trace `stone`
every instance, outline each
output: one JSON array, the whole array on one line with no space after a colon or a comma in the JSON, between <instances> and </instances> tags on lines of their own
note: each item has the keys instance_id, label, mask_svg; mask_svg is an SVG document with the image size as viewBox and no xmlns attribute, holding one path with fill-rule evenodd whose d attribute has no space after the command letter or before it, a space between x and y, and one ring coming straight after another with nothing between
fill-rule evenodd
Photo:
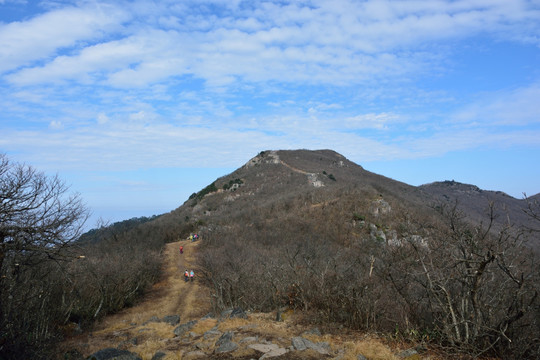
<instances>
[{"instance_id":1,"label":"stone","mask_svg":"<svg viewBox=\"0 0 540 360\"><path fill-rule=\"evenodd\" d=\"M414 355L418 354L418 353L415 349L411 348L411 349L404 350L397 354L398 357L401 358L405 359Z\"/></svg>"},{"instance_id":2,"label":"stone","mask_svg":"<svg viewBox=\"0 0 540 360\"><path fill-rule=\"evenodd\" d=\"M240 339L240 343L252 343L258 341L258 338L253 336L249 337L247 337L241 340Z\"/></svg>"},{"instance_id":3,"label":"stone","mask_svg":"<svg viewBox=\"0 0 540 360\"><path fill-rule=\"evenodd\" d=\"M303 341L305 346L309 349L311 349L315 350L317 348L317 344L307 339L303 338L302 339Z\"/></svg>"},{"instance_id":4,"label":"stone","mask_svg":"<svg viewBox=\"0 0 540 360\"><path fill-rule=\"evenodd\" d=\"M220 344L219 347L214 351L217 353L223 353L235 351L237 348L238 350L238 345L235 343L231 341L230 341Z\"/></svg>"},{"instance_id":5,"label":"stone","mask_svg":"<svg viewBox=\"0 0 540 360\"><path fill-rule=\"evenodd\" d=\"M199 343L195 343L194 345L197 349L202 350L208 350L210 348L210 344L202 342L197 342Z\"/></svg>"},{"instance_id":6,"label":"stone","mask_svg":"<svg viewBox=\"0 0 540 360\"><path fill-rule=\"evenodd\" d=\"M107 348L98 351L88 357L87 360L142 360L137 354L130 352L126 350L122 350L113 348Z\"/></svg>"},{"instance_id":7,"label":"stone","mask_svg":"<svg viewBox=\"0 0 540 360\"><path fill-rule=\"evenodd\" d=\"M291 341L292 341L292 345L296 350L301 351L306 350L307 348L304 342L304 338L300 337L293 337Z\"/></svg>"},{"instance_id":8,"label":"stone","mask_svg":"<svg viewBox=\"0 0 540 360\"><path fill-rule=\"evenodd\" d=\"M238 308L233 309L229 316L231 318L240 318L247 319L248 317L244 310L243 309L238 307Z\"/></svg>"},{"instance_id":9,"label":"stone","mask_svg":"<svg viewBox=\"0 0 540 360\"><path fill-rule=\"evenodd\" d=\"M166 353L165 353L161 351L157 351L153 356L151 359L152 360L160 360L166 356Z\"/></svg>"},{"instance_id":10,"label":"stone","mask_svg":"<svg viewBox=\"0 0 540 360\"><path fill-rule=\"evenodd\" d=\"M217 337L222 335L222 332L217 330L209 330L203 334L204 339L209 339Z\"/></svg>"},{"instance_id":11,"label":"stone","mask_svg":"<svg viewBox=\"0 0 540 360\"><path fill-rule=\"evenodd\" d=\"M231 352L237 349L238 345L232 341L234 333L231 331L227 331L229 332L226 332L217 340L215 344L216 348L215 352L218 353Z\"/></svg>"},{"instance_id":12,"label":"stone","mask_svg":"<svg viewBox=\"0 0 540 360\"><path fill-rule=\"evenodd\" d=\"M321 333L319 329L318 328L314 328L309 330L308 330L302 333L302 335L312 335L321 336Z\"/></svg>"},{"instance_id":13,"label":"stone","mask_svg":"<svg viewBox=\"0 0 540 360\"><path fill-rule=\"evenodd\" d=\"M327 342L321 342L317 343L318 346L327 351L330 352L331 350L330 344Z\"/></svg>"},{"instance_id":14,"label":"stone","mask_svg":"<svg viewBox=\"0 0 540 360\"><path fill-rule=\"evenodd\" d=\"M278 357L287 353L288 351L287 349L283 348L276 348L278 349L270 350L272 351L266 353L262 356L258 360L265 359L274 357Z\"/></svg>"},{"instance_id":15,"label":"stone","mask_svg":"<svg viewBox=\"0 0 540 360\"><path fill-rule=\"evenodd\" d=\"M292 345L296 350L301 351L308 349L312 349L322 355L330 355L330 348L329 344L325 342L321 343L315 343L309 340L302 337L295 337L291 339Z\"/></svg>"},{"instance_id":16,"label":"stone","mask_svg":"<svg viewBox=\"0 0 540 360\"><path fill-rule=\"evenodd\" d=\"M171 325L174 326L180 323L180 315L168 315L163 318L162 321Z\"/></svg>"},{"instance_id":17,"label":"stone","mask_svg":"<svg viewBox=\"0 0 540 360\"><path fill-rule=\"evenodd\" d=\"M386 214L390 213L392 209L389 203L382 199L378 199L378 200L373 201L370 207L370 211L373 215L377 216Z\"/></svg>"},{"instance_id":18,"label":"stone","mask_svg":"<svg viewBox=\"0 0 540 360\"><path fill-rule=\"evenodd\" d=\"M204 319L202 320L206 319L210 319L215 318L215 316L213 312L211 312L207 314L200 319Z\"/></svg>"},{"instance_id":19,"label":"stone","mask_svg":"<svg viewBox=\"0 0 540 360\"><path fill-rule=\"evenodd\" d=\"M187 332L191 330L191 328L198 322L195 320L193 320L181 325L174 329L174 334L177 336L181 336Z\"/></svg>"},{"instance_id":20,"label":"stone","mask_svg":"<svg viewBox=\"0 0 540 360\"><path fill-rule=\"evenodd\" d=\"M279 348L279 346L275 344L252 344L247 347L263 353L266 353Z\"/></svg>"},{"instance_id":21,"label":"stone","mask_svg":"<svg viewBox=\"0 0 540 360\"><path fill-rule=\"evenodd\" d=\"M207 358L207 354L202 351L198 350L194 351L192 351L185 354L183 358L187 359L206 358Z\"/></svg>"},{"instance_id":22,"label":"stone","mask_svg":"<svg viewBox=\"0 0 540 360\"><path fill-rule=\"evenodd\" d=\"M223 344L228 342L232 342L232 340L234 333L231 331L227 331L229 332L226 332L217 340L215 345L218 347Z\"/></svg>"},{"instance_id":23,"label":"stone","mask_svg":"<svg viewBox=\"0 0 540 360\"><path fill-rule=\"evenodd\" d=\"M62 357L66 360L83 360L85 359L83 355L77 350L75 348L64 353L64 357Z\"/></svg>"},{"instance_id":24,"label":"stone","mask_svg":"<svg viewBox=\"0 0 540 360\"><path fill-rule=\"evenodd\" d=\"M315 343L315 347L310 348L318 352L319 354L324 355L330 355L330 350L325 347L324 345L316 344Z\"/></svg>"},{"instance_id":25,"label":"stone","mask_svg":"<svg viewBox=\"0 0 540 360\"><path fill-rule=\"evenodd\" d=\"M160 321L158 317L157 316L153 316L145 322L142 324L145 325L152 322L158 322Z\"/></svg>"}]
</instances>

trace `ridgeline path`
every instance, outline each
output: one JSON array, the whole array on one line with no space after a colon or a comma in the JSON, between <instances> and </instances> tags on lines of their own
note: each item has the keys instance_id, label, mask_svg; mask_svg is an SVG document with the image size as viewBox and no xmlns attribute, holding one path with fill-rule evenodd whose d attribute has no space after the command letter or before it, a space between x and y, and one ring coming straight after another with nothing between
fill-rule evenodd
<instances>
[{"instance_id":1,"label":"ridgeline path","mask_svg":"<svg viewBox=\"0 0 540 360\"><path fill-rule=\"evenodd\" d=\"M87 358L99 350L110 348L127 350L146 360L159 358L163 360L217 359L251 359L278 356L283 359L310 360L325 358L357 359L361 353L364 358L383 360L396 360L406 357L401 355L403 345L411 346L402 342L394 345L394 350L374 335L345 330L332 334L318 335L310 325L302 325L301 314L295 314L293 310L287 311L283 321L275 321L275 313L250 313L249 319L231 318L224 321L213 318L202 319L211 309L209 290L199 285L197 279L193 282L185 282L183 274L186 269L191 270L199 241L193 242L186 240L167 244L163 252L164 259L162 280L154 285L143 299L137 304L116 314L107 316L95 325L92 330L69 338L61 344L56 359L60 360L73 359L79 360ZM180 315L180 325L193 320L198 321L192 332L177 337L173 331L179 324L170 324L162 320L167 315ZM229 353L216 352L216 347L221 345L216 340L226 332L234 333L237 342ZM415 352L409 359L439 359L428 352L422 355ZM184 254L180 256L179 249L180 244L184 247ZM309 337L299 345L298 341L304 336Z\"/></svg>"},{"instance_id":2,"label":"ridgeline path","mask_svg":"<svg viewBox=\"0 0 540 360\"><path fill-rule=\"evenodd\" d=\"M122 341L126 342L125 349L140 353L153 353L154 349L166 347L167 340L174 337L173 329L177 326L158 321L148 321L154 317L160 320L169 315L180 315L180 323L200 318L210 312L211 307L209 295L204 287L200 286L197 280L197 271L194 267L194 254L200 241L192 242L187 240L166 244L163 253L164 259L162 280L156 283L137 304L118 313L106 316L95 325L92 331L67 339L61 346L64 350L71 349L76 349L86 357L98 350L111 347L116 348ZM195 271L195 282L185 282L184 273L185 269ZM182 245L185 252L181 255L179 249Z\"/></svg>"}]
</instances>

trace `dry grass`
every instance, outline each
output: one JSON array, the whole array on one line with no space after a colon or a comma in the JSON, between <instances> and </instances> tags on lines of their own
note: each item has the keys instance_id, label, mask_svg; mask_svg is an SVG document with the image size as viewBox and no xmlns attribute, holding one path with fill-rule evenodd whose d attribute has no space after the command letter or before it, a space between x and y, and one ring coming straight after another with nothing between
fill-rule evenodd
<instances>
[{"instance_id":1,"label":"dry grass","mask_svg":"<svg viewBox=\"0 0 540 360\"><path fill-rule=\"evenodd\" d=\"M166 353L166 355L161 359L164 360L182 360L183 358L183 352L181 351L173 353Z\"/></svg>"},{"instance_id":2,"label":"dry grass","mask_svg":"<svg viewBox=\"0 0 540 360\"><path fill-rule=\"evenodd\" d=\"M361 354L370 360L396 360L397 358L392 352L390 348L377 339L365 339L367 340L356 341L358 342L349 341L342 344L342 347L345 351L343 359L346 360L356 360L358 354Z\"/></svg>"},{"instance_id":3,"label":"dry grass","mask_svg":"<svg viewBox=\"0 0 540 360\"><path fill-rule=\"evenodd\" d=\"M256 356L257 352L255 350L248 348L240 348L232 353L231 355L235 358L245 358L250 357L254 359L256 358Z\"/></svg>"},{"instance_id":4,"label":"dry grass","mask_svg":"<svg viewBox=\"0 0 540 360\"><path fill-rule=\"evenodd\" d=\"M165 339L174 338L174 330L175 326L162 322L152 322L147 324L136 329L138 333L144 333L148 332L152 334L152 338Z\"/></svg>"},{"instance_id":5,"label":"dry grass","mask_svg":"<svg viewBox=\"0 0 540 360\"><path fill-rule=\"evenodd\" d=\"M134 347L128 350L135 352L144 360L149 359L153 357L156 352L166 346L166 341L158 339L148 339L141 344Z\"/></svg>"},{"instance_id":6,"label":"dry grass","mask_svg":"<svg viewBox=\"0 0 540 360\"><path fill-rule=\"evenodd\" d=\"M162 322L147 322L153 315L160 319L167 315L177 314L181 316L181 323L200 318L209 312L210 306L204 299L209 299L206 289L200 286L197 281L186 283L183 278L184 268L190 269L194 261L194 251L198 243L183 241L185 252L181 257L178 250L180 243L167 244L165 252L164 276L160 283L156 284L148 296L132 308L108 317L98 324L93 333L73 339L68 348L77 348L85 357L98 350L108 347L118 347L120 343L122 348L136 353L144 360L151 359L157 351L165 351L165 360L187 360L190 356L186 349L173 333L175 326ZM300 314L291 311L286 313L282 322L275 322L275 313L258 313L250 314L248 319L233 318L220 321L212 318L199 320L192 329L193 333L202 334L216 327L222 332L231 331L240 332L247 336L257 336L271 341L284 347L290 346L290 339L295 336L300 336L307 328L298 324L302 323ZM343 353L343 360L356 360L359 353L371 360L396 360L390 348L377 338L366 338L358 341L358 336L320 335L301 335L315 342L327 341L333 349L341 349ZM230 355L237 357L249 357L257 354L254 350L243 347ZM315 353L310 357L308 351L297 355L302 358L318 358ZM216 339L206 341L201 338L210 348ZM129 341L136 338L136 345Z\"/></svg>"},{"instance_id":7,"label":"dry grass","mask_svg":"<svg viewBox=\"0 0 540 360\"><path fill-rule=\"evenodd\" d=\"M252 324L253 324L253 322L247 319L235 318L231 318L233 319L227 319L219 323L218 328L218 330L224 332L236 329L240 327L245 326Z\"/></svg>"},{"instance_id":8,"label":"dry grass","mask_svg":"<svg viewBox=\"0 0 540 360\"><path fill-rule=\"evenodd\" d=\"M178 314L183 322L199 318L209 312L210 303L203 299L209 299L205 291L196 281L192 283L186 283L183 278L183 272L186 268L190 269L194 261L194 252L199 242L182 241L167 244L163 253L164 259L163 277L161 281L154 285L148 295L132 308L126 309L117 314L110 315L95 325L93 332L66 341L60 348L76 348L86 356L98 350L108 347L117 347L120 342L134 338L138 338L140 345L125 345L126 350L138 352L142 357L150 359L156 351L163 347L163 341L174 337L173 331L175 327L161 322L147 322L153 315L161 320L164 316ZM179 255L179 247L181 243L184 247L184 255ZM173 358L177 359L182 357L177 354ZM151 354L148 358L145 354Z\"/></svg>"},{"instance_id":9,"label":"dry grass","mask_svg":"<svg viewBox=\"0 0 540 360\"><path fill-rule=\"evenodd\" d=\"M209 319L204 319L197 322L194 326L191 331L192 331L199 334L203 334L216 326L218 322L216 319L208 318Z\"/></svg>"},{"instance_id":10,"label":"dry grass","mask_svg":"<svg viewBox=\"0 0 540 360\"><path fill-rule=\"evenodd\" d=\"M257 333L266 338L271 339L275 339L287 337L290 338L299 335L299 330L295 327L285 322L265 321L259 323L257 329Z\"/></svg>"}]
</instances>

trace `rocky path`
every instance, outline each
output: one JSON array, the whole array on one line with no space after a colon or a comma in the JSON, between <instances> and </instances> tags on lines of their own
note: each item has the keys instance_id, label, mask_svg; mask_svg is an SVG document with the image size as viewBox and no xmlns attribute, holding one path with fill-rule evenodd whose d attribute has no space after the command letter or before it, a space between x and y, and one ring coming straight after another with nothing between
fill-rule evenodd
<instances>
[{"instance_id":1,"label":"rocky path","mask_svg":"<svg viewBox=\"0 0 540 360\"><path fill-rule=\"evenodd\" d=\"M337 332L329 326L326 334L313 327L300 325L300 315L291 310L284 312L281 321L275 321L275 314L247 313L240 309L231 309L220 314L210 314L209 292L197 282L184 282L183 272L194 265L194 255L199 242L182 241L165 245L164 279L155 285L146 297L137 305L118 314L109 316L100 322L91 333L86 333L70 339L63 344L60 359L79 360L87 359L98 360L149 360L232 359L288 359L299 360L322 359L347 360L398 360L402 359L415 360L427 359L434 360L438 357L425 353L420 355L416 349L390 348L377 337L342 330ZM179 245L184 246L184 255L179 254Z\"/></svg>"},{"instance_id":2,"label":"rocky path","mask_svg":"<svg viewBox=\"0 0 540 360\"><path fill-rule=\"evenodd\" d=\"M199 285L197 281L185 283L183 274L186 269L191 270L194 264L194 252L199 242L182 241L167 244L164 253L166 259L164 263L164 276L163 280L157 283L141 303L118 314L107 317L100 326L104 332L121 324L134 321L138 323L149 319L153 317L162 318L169 315L180 315L182 320L194 318L206 314L209 310L211 304L202 302L206 297L201 293L203 290ZM184 246L184 254L180 255L179 246Z\"/></svg>"},{"instance_id":3,"label":"rocky path","mask_svg":"<svg viewBox=\"0 0 540 360\"><path fill-rule=\"evenodd\" d=\"M196 278L194 282L185 282L183 274L186 269L193 269L197 272L194 268L194 253L199 243L187 240L167 244L163 254L165 258L163 279L154 285L145 298L138 304L117 314L109 315L97 324L92 332L71 338L62 345L63 349L75 350L85 357L103 348L122 348L145 353L153 353L157 349L163 347L163 343L174 336L173 329L181 321L188 321L202 317L210 311L209 296L204 288L199 285ZM184 246L184 254L180 255L179 246Z\"/></svg>"}]
</instances>

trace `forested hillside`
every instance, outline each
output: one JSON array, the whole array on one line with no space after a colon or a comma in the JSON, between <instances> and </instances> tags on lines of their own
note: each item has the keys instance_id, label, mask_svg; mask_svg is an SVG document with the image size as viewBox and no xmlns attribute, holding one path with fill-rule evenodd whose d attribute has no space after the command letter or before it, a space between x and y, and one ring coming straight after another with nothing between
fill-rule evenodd
<instances>
[{"instance_id":1,"label":"forested hillside","mask_svg":"<svg viewBox=\"0 0 540 360\"><path fill-rule=\"evenodd\" d=\"M238 306L261 311L281 311L290 307L312 313L314 321L340 323L351 328L387 332L396 330L470 354L488 354L514 358L535 357L539 352L538 262L525 244L538 241L538 233L531 233L519 223L512 223L516 208L489 198L479 199L472 210L465 202L463 209L450 191L445 202L430 193L428 187L417 188L368 172L332 151L279 151L261 153L235 172L217 180L201 194L196 194L173 215L199 224L204 241L199 261L213 294L216 309ZM523 200L519 213L527 207L527 202Z\"/></svg>"},{"instance_id":2,"label":"forested hillside","mask_svg":"<svg viewBox=\"0 0 540 360\"><path fill-rule=\"evenodd\" d=\"M74 205L81 217L64 218L73 228L51 222L59 232L49 240L62 239L56 247L44 242L35 247L37 235L28 233L8 211L17 198L7 190L11 184L38 177L47 183L47 178L29 167L3 162L2 185L2 247L1 314L2 328L0 354L5 357L46 358L50 347L66 328L89 328L98 319L135 303L161 275L163 245L198 233L202 239L197 252L197 271L210 293L215 313L233 307L279 314L288 309L300 311L315 324L334 324L352 329L396 334L411 340L444 347L469 356L494 356L502 358L538 358L540 354L540 271L538 258L532 250L539 244L540 212L537 196L520 200L455 182L446 182L414 187L367 171L331 150L297 151L263 151L231 174L223 176L191 196L176 210L151 218L137 218L96 229L81 237L77 225L85 210L75 198L65 203L63 193L55 193L59 204ZM24 239L29 247L17 247L18 239ZM18 199L30 199L26 189ZM30 193L44 191L31 187Z\"/></svg>"}]
</instances>

